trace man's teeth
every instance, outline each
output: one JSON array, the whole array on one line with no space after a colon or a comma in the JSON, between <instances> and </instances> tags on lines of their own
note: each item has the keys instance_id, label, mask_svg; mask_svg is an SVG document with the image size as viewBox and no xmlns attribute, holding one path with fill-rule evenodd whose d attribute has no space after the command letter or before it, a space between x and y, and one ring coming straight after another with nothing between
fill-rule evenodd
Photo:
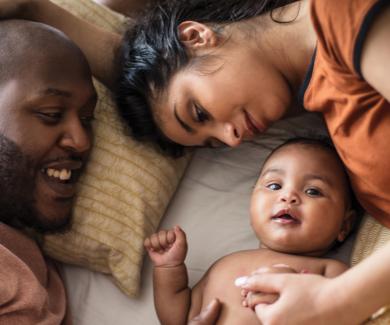
<instances>
[{"instance_id":1,"label":"man's teeth","mask_svg":"<svg viewBox=\"0 0 390 325\"><path fill-rule=\"evenodd\" d=\"M51 168L48 168L46 171L47 175L51 177L57 178L61 180L69 180L71 177L72 171L70 170L65 169L59 170Z\"/></svg>"}]
</instances>

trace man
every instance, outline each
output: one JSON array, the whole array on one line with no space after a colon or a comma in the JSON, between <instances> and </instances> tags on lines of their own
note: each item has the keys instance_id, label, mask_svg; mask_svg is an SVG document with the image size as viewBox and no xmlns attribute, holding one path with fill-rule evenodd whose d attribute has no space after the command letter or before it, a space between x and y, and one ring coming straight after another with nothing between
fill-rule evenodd
<instances>
[{"instance_id":1,"label":"man","mask_svg":"<svg viewBox=\"0 0 390 325\"><path fill-rule=\"evenodd\" d=\"M92 83L90 70L83 54L64 34L46 25L24 21L1 21L0 26L0 238L0 324L71 324L67 307L64 286L54 263L43 256L38 244L27 234L30 229L42 233L65 231L69 226L77 182L87 160L92 141L91 123L96 102L96 93ZM205 311L190 324L213 324L219 309L219 303L215 302Z\"/></svg>"}]
</instances>

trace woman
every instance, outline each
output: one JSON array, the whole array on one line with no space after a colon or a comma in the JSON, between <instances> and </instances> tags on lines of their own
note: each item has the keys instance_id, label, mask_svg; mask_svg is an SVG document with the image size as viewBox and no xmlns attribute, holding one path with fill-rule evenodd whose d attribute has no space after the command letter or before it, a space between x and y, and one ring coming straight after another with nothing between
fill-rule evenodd
<instances>
[{"instance_id":1,"label":"woman","mask_svg":"<svg viewBox=\"0 0 390 325\"><path fill-rule=\"evenodd\" d=\"M387 139L390 135L390 10L387 0L258 1L253 0L231 1L203 0L166 2L152 10L127 34L122 43L119 36L99 31L93 26L81 21L46 1L17 0L19 4L28 3L23 8L10 0L0 2L3 7L2 15L24 17L44 22L64 30L84 50L96 75L116 91L122 115L128 122L136 137L151 139L173 154L179 153L183 146L214 145L225 144L236 147L243 140L263 132L275 121L289 114L294 103L300 99L307 110L322 113L339 154L347 168L355 191L364 208L386 226L390 227L390 157L387 153ZM251 277L245 287L247 291L279 293L280 297L274 304L259 304L261 297L249 303L254 305L259 318L265 324L295 324L332 323L353 324L361 322L382 305L390 303L390 283L387 278L390 271L390 244L336 279L328 280L314 275L274 274L262 274ZM121 47L119 73L113 59ZM119 74L119 86L115 83Z\"/></svg>"}]
</instances>

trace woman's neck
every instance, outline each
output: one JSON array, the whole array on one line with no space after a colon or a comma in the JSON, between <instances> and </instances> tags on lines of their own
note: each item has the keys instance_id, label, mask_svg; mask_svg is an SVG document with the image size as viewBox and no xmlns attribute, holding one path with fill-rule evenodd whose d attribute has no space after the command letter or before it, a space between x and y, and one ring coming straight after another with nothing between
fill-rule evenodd
<instances>
[{"instance_id":1,"label":"woman's neck","mask_svg":"<svg viewBox=\"0 0 390 325\"><path fill-rule=\"evenodd\" d=\"M294 92L298 90L304 79L315 49L317 38L311 21L309 8L310 4L309 0L303 0L291 4L276 11L272 16L268 15L269 22L267 22L267 27L263 30L261 38L262 50L269 60L274 66L284 77Z\"/></svg>"}]
</instances>

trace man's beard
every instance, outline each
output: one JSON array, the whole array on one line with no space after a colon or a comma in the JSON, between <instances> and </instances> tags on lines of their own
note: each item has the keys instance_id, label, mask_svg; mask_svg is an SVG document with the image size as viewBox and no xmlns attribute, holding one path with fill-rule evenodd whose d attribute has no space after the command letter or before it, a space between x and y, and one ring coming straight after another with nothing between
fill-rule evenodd
<instances>
[{"instance_id":1,"label":"man's beard","mask_svg":"<svg viewBox=\"0 0 390 325\"><path fill-rule=\"evenodd\" d=\"M0 133L0 221L13 227L22 229L26 228L30 228L40 233L45 233L64 232L70 228L71 215L60 220L49 220L39 213L35 207L34 195L35 191L35 174L37 169L34 161L21 151L19 147L12 141Z\"/></svg>"}]
</instances>

